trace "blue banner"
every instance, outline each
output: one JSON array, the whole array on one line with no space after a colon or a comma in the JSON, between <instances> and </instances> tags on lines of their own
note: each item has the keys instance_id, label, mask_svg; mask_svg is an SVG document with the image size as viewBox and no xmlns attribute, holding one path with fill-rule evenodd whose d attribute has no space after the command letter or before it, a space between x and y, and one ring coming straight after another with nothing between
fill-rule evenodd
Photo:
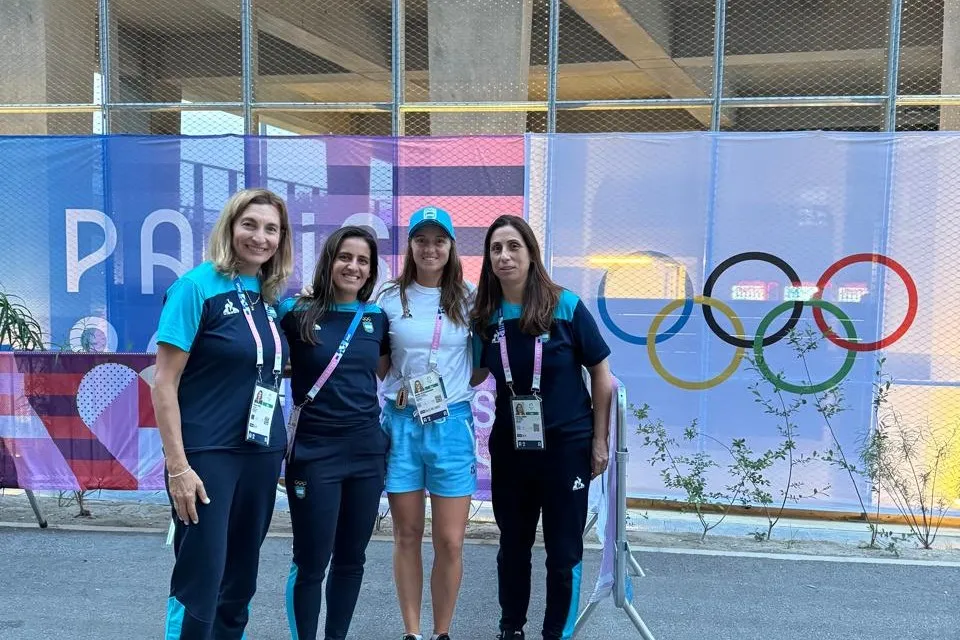
<instances>
[{"instance_id":1,"label":"blue banner","mask_svg":"<svg viewBox=\"0 0 960 640\"><path fill-rule=\"evenodd\" d=\"M0 257L0 289L23 299L43 325L53 346L79 351L153 352L162 296L173 280L205 259L206 241L224 203L237 189L253 186L270 188L286 200L294 233L295 271L287 286L290 292L298 291L304 281L309 281L324 239L344 223L368 226L380 239L381 281L395 274L405 248L405 227L413 210L428 203L450 208L464 239L459 248L468 278L477 279L484 228L500 213L523 214L524 176L523 136L492 137L479 144L471 138L424 140L346 137L177 137L120 135L75 137L0 137L0 167L6 192L12 196L0 209L0 220L11 233L9 247ZM492 156L483 149L493 146L499 151Z\"/></svg>"},{"instance_id":2,"label":"blue banner","mask_svg":"<svg viewBox=\"0 0 960 640\"><path fill-rule=\"evenodd\" d=\"M210 231L229 195L246 186L267 186L288 201L297 263L287 290L296 292L310 277L324 239L342 224L366 224L380 238L382 280L394 275L402 262L409 215L429 203L451 210L458 232L458 249L467 279L477 282L487 226L502 212L526 216L537 231L552 275L584 300L612 349L611 366L635 406L646 404L688 452L710 452L720 466L709 471L714 481L728 482L730 443L744 437L757 455L783 441L782 429L790 428L800 457L841 445L854 454L879 420L872 405L877 368L892 378L892 406L914 424L951 425L960 406L960 334L953 309L960 294L956 246L960 239L960 136L953 134L877 134L806 132L484 136L452 138L87 136L83 137L0 137L1 221L9 236L0 257L0 290L21 297L43 325L53 347L81 351L153 352L162 296L174 279L203 260ZM814 508L860 508L852 483L836 468L820 461L804 468L798 496L817 490ZM630 411L629 496L680 497L678 490L667 490L635 433L636 420ZM840 412L827 421L816 409L816 393L841 382ZM807 400L792 416L793 428L759 399L774 403ZM809 330L818 347L799 356L790 330ZM791 470L779 461L772 472L773 487L783 487ZM698 436L684 441L683 431L693 424ZM484 409L481 427L489 428L491 415ZM481 409L493 398L483 390ZM960 482L960 464L949 478Z\"/></svg>"}]
</instances>

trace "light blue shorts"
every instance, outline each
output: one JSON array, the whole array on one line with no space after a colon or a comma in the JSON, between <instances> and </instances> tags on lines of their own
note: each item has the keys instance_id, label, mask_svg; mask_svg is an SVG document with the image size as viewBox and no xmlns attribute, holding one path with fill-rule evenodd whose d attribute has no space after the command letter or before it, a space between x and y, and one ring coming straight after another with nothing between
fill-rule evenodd
<instances>
[{"instance_id":1,"label":"light blue shorts","mask_svg":"<svg viewBox=\"0 0 960 640\"><path fill-rule=\"evenodd\" d=\"M476 444L472 410L469 401L448 406L450 416L421 426L416 419L410 406L400 410L389 400L384 404L380 425L390 438L385 489L389 493L401 493L426 489L430 494L442 497L461 497L473 495L477 486L476 463Z\"/></svg>"}]
</instances>

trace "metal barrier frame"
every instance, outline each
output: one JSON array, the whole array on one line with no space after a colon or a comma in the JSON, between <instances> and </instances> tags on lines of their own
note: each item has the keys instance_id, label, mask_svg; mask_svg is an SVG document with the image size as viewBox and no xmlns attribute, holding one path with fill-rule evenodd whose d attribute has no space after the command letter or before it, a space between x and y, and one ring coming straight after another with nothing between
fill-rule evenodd
<instances>
[{"instance_id":1,"label":"metal barrier frame","mask_svg":"<svg viewBox=\"0 0 960 640\"><path fill-rule=\"evenodd\" d=\"M631 551L626 534L627 507L626 502L626 471L629 454L626 442L626 427L627 395L625 386L618 381L617 389L615 449L615 456L617 480L616 513L608 514L608 518L616 518L614 581L612 591L614 605L625 613L644 640L655 640L655 638L632 603L627 597L627 580L632 576L643 577L645 574ZM602 600L596 600L589 603L577 618L572 638L576 638ZM598 517L595 513L588 524L584 535L586 535L597 521Z\"/></svg>"}]
</instances>

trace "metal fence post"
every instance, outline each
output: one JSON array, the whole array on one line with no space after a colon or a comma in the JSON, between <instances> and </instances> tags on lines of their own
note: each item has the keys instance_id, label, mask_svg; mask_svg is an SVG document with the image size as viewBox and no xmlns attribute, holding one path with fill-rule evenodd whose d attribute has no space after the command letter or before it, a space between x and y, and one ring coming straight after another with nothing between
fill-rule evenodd
<instances>
[{"instance_id":1,"label":"metal fence post","mask_svg":"<svg viewBox=\"0 0 960 640\"><path fill-rule=\"evenodd\" d=\"M559 4L560 0L550 0L549 11L548 59L547 70L548 77L547 96L548 103L547 122L547 133L552 134L556 132L556 115L559 45L559 15L560 9Z\"/></svg>"},{"instance_id":2,"label":"metal fence post","mask_svg":"<svg viewBox=\"0 0 960 640\"><path fill-rule=\"evenodd\" d=\"M889 26L890 37L888 44L886 81L886 99L884 119L884 130L889 131L895 131L896 123L896 100L899 77L900 41L903 5L903 0L891 0Z\"/></svg>"},{"instance_id":3,"label":"metal fence post","mask_svg":"<svg viewBox=\"0 0 960 640\"><path fill-rule=\"evenodd\" d=\"M265 160L260 155L266 151L261 149L259 141L254 137L257 132L254 127L253 108L253 13L252 0L241 0L241 95L244 137L244 187L249 188L266 184L266 176L260 175Z\"/></svg>"},{"instance_id":4,"label":"metal fence post","mask_svg":"<svg viewBox=\"0 0 960 640\"><path fill-rule=\"evenodd\" d=\"M112 67L111 63L110 12L109 6L110 0L99 0L98 4L99 22L99 48L101 83L101 99L102 109L101 113L102 133L107 134L112 132L111 111L112 94L111 89L111 79Z\"/></svg>"},{"instance_id":5,"label":"metal fence post","mask_svg":"<svg viewBox=\"0 0 960 640\"><path fill-rule=\"evenodd\" d=\"M241 12L241 70L242 110L245 134L254 134L253 115L253 75L252 71L253 39L253 17L252 0L241 0L240 8Z\"/></svg>"},{"instance_id":6,"label":"metal fence post","mask_svg":"<svg viewBox=\"0 0 960 640\"><path fill-rule=\"evenodd\" d=\"M884 113L884 131L894 134L891 138L884 171L884 199L881 219L876 238L877 252L885 256L889 243L889 233L894 195L894 173L896 146L895 133L896 129L896 100L899 81L900 40L903 0L890 0L889 37L888 45ZM884 313L884 294L887 269L880 267L877 272L876 315L875 330L878 337L883 335ZM874 429L878 422L878 407L876 403L871 403L870 430ZM875 351L874 356L874 373L876 373L881 351ZM875 382L880 383L879 377ZM867 514L862 514L865 519Z\"/></svg>"},{"instance_id":7,"label":"metal fence post","mask_svg":"<svg viewBox=\"0 0 960 640\"><path fill-rule=\"evenodd\" d=\"M726 17L726 0L715 0L715 14L713 82L713 89L710 128L710 185L706 215L701 282L705 282L712 266L713 247L714 243L715 211L717 195L719 166L719 142L716 134L721 131L721 120L723 101ZM706 380L709 367L709 337L707 332L702 333L700 343L700 375ZM698 423L703 426L707 425L707 401L704 394L698 394ZM703 449L703 434L698 439L698 448Z\"/></svg>"},{"instance_id":8,"label":"metal fence post","mask_svg":"<svg viewBox=\"0 0 960 640\"><path fill-rule=\"evenodd\" d=\"M711 119L711 131L720 131L722 99L723 95L726 17L726 0L715 0L715 14L713 84L713 89Z\"/></svg>"},{"instance_id":9,"label":"metal fence post","mask_svg":"<svg viewBox=\"0 0 960 640\"><path fill-rule=\"evenodd\" d=\"M392 104L391 108L392 116L392 136L404 136L404 119L401 109L405 96L405 5L404 0L392 0Z\"/></svg>"},{"instance_id":10,"label":"metal fence post","mask_svg":"<svg viewBox=\"0 0 960 640\"><path fill-rule=\"evenodd\" d=\"M554 139L556 132L558 67L559 49L559 22L560 0L550 0L549 11L548 55L547 72L547 109L545 169L544 183L545 187L543 212L544 218L544 243L543 252L544 262L549 274L553 276L553 236L551 222L551 204L550 195L552 188L552 167Z\"/></svg>"}]
</instances>

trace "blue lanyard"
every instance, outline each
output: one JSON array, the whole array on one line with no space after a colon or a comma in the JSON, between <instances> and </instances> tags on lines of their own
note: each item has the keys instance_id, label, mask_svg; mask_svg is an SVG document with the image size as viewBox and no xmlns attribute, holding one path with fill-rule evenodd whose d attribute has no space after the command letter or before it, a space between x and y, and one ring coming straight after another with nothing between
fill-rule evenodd
<instances>
[{"instance_id":1,"label":"blue lanyard","mask_svg":"<svg viewBox=\"0 0 960 640\"><path fill-rule=\"evenodd\" d=\"M357 328L366 309L366 304L360 304L346 332L330 362L307 394L307 401L312 401L330 377L342 358L347 348L350 343Z\"/></svg>"}]
</instances>

